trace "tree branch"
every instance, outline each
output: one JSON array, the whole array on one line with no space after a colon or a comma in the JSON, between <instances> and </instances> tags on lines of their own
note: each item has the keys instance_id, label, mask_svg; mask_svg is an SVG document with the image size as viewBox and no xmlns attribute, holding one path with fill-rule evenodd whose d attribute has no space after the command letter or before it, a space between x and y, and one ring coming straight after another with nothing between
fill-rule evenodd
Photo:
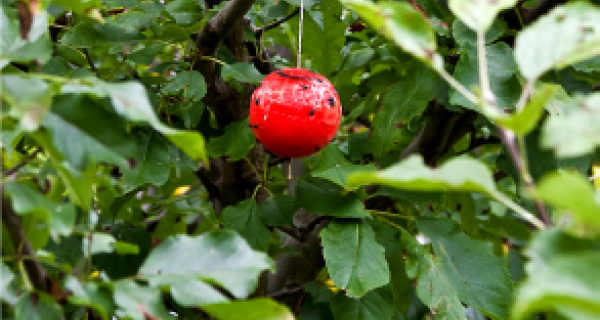
<instances>
[{"instance_id":1,"label":"tree branch","mask_svg":"<svg viewBox=\"0 0 600 320\"><path fill-rule=\"evenodd\" d=\"M4 224L19 258L24 256L29 257L35 257L35 253L27 239L21 225L21 219L13 210L10 200L4 196L3 188L0 187L0 193L2 193L2 205L1 209L2 221ZM36 290L47 291L46 273L40 262L35 259L22 260L23 265L31 284Z\"/></svg>"},{"instance_id":2,"label":"tree branch","mask_svg":"<svg viewBox=\"0 0 600 320\"><path fill-rule=\"evenodd\" d=\"M295 16L300 12L300 8L298 8L295 10L287 16L281 19L270 24L264 26L255 30L255 35L257 38L259 37L265 32L272 29L277 27Z\"/></svg>"},{"instance_id":3,"label":"tree branch","mask_svg":"<svg viewBox=\"0 0 600 320\"><path fill-rule=\"evenodd\" d=\"M23 159L16 165L12 168L6 170L2 172L2 176L9 176L15 173L24 166L37 156L41 151L43 149L39 148L36 148L33 152L25 158Z\"/></svg>"}]
</instances>

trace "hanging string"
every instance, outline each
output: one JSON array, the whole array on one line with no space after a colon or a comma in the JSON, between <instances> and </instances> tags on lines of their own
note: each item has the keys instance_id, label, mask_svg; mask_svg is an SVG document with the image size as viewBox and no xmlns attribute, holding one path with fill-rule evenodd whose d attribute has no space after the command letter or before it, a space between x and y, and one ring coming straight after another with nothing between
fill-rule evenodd
<instances>
[{"instance_id":1,"label":"hanging string","mask_svg":"<svg viewBox=\"0 0 600 320\"><path fill-rule=\"evenodd\" d=\"M300 0L300 8L299 29L299 35L298 39L299 43L298 45L297 64L297 68L302 68L301 64L302 42L303 24L304 0Z\"/></svg>"}]
</instances>

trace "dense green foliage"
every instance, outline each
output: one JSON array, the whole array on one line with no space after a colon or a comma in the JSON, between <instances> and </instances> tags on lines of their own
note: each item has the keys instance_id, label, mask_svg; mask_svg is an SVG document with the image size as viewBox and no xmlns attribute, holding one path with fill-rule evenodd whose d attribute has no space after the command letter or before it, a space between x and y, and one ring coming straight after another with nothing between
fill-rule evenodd
<instances>
[{"instance_id":1,"label":"dense green foliage","mask_svg":"<svg viewBox=\"0 0 600 320\"><path fill-rule=\"evenodd\" d=\"M338 90L345 115L335 140L317 154L291 163L293 179L287 179L287 160L269 154L255 139L247 120L250 93L270 71L295 65L298 44L300 0L164 0L3 0L0 9L0 53L2 113L2 249L1 278L2 318L19 320L52 319L357 319L600 319L600 92L600 7L588 2L460 0L371 1L367 0L304 0L302 66L328 77Z\"/></svg>"}]
</instances>

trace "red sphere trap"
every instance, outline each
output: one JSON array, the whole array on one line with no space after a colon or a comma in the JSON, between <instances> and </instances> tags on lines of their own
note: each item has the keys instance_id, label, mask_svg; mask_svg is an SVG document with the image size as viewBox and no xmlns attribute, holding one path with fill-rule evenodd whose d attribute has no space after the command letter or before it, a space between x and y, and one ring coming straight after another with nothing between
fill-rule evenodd
<instances>
[{"instance_id":1,"label":"red sphere trap","mask_svg":"<svg viewBox=\"0 0 600 320\"><path fill-rule=\"evenodd\" d=\"M340 124L342 111L339 97L333 85L324 77L305 69L297 68L288 68L273 72L266 77L254 92L250 104L250 125L257 139L271 152L281 157L295 158L308 156L317 152L323 148L333 139Z\"/></svg>"}]
</instances>

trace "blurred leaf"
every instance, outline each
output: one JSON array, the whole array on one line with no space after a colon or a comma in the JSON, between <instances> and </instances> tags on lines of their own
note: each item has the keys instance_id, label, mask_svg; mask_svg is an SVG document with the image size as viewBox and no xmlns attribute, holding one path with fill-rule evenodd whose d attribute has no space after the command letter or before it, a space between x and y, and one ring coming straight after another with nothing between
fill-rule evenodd
<instances>
[{"instance_id":1,"label":"blurred leaf","mask_svg":"<svg viewBox=\"0 0 600 320\"><path fill-rule=\"evenodd\" d=\"M45 115L50 108L52 97L51 87L47 83L40 79L18 75L3 75L2 80L2 94L3 100L7 101L10 108L8 114L12 117L19 120L20 128L29 131L36 131L43 120Z\"/></svg>"},{"instance_id":2,"label":"blurred leaf","mask_svg":"<svg viewBox=\"0 0 600 320\"><path fill-rule=\"evenodd\" d=\"M600 315L600 279L597 275L597 270L600 263L600 252L581 252L574 254L559 256L549 262L544 270L539 270L523 282L518 290L516 303L512 311L513 319L524 319L529 315L538 311L551 309L557 311L565 317L573 319L597 319Z\"/></svg>"},{"instance_id":3,"label":"blurred leaf","mask_svg":"<svg viewBox=\"0 0 600 320\"><path fill-rule=\"evenodd\" d=\"M393 41L403 49L436 68L443 68L443 63L441 57L435 53L436 49L435 31L421 13L416 10L408 3L387 3L375 4L367 0L341 0L343 4L356 12L377 31Z\"/></svg>"},{"instance_id":4,"label":"blurred leaf","mask_svg":"<svg viewBox=\"0 0 600 320\"><path fill-rule=\"evenodd\" d=\"M234 206L228 206L223 210L221 218L224 227L236 230L248 243L253 249L265 252L268 248L270 237L270 233L262 220L255 200L251 198L240 202Z\"/></svg>"},{"instance_id":5,"label":"blurred leaf","mask_svg":"<svg viewBox=\"0 0 600 320\"><path fill-rule=\"evenodd\" d=\"M321 214L335 217L346 218L359 218L368 217L369 213L364 209L364 205L356 194L343 192L341 188L330 182L318 179L301 179L296 186L296 190L297 204L310 213Z\"/></svg>"},{"instance_id":6,"label":"blurred leaf","mask_svg":"<svg viewBox=\"0 0 600 320\"><path fill-rule=\"evenodd\" d=\"M255 136L249 127L247 118L230 124L224 128L225 133L221 136L210 139L207 147L209 156L212 158L217 158L223 156L228 156L228 160L231 162L237 161L244 158L254 146L256 142Z\"/></svg>"},{"instance_id":7,"label":"blurred leaf","mask_svg":"<svg viewBox=\"0 0 600 320\"><path fill-rule=\"evenodd\" d=\"M334 319L355 320L391 319L394 311L391 304L376 290L375 290L368 293L359 299L355 299L347 297L342 294L337 294L331 302L331 308L334 315Z\"/></svg>"},{"instance_id":8,"label":"blurred leaf","mask_svg":"<svg viewBox=\"0 0 600 320\"><path fill-rule=\"evenodd\" d=\"M90 48L95 46L106 45L137 43L147 38L138 31L125 28L113 23L102 23L92 20L79 23L62 35L61 42L62 44L75 47L85 47Z\"/></svg>"},{"instance_id":9,"label":"blurred leaf","mask_svg":"<svg viewBox=\"0 0 600 320\"><path fill-rule=\"evenodd\" d=\"M2 297L2 300L6 300L5 298L9 292L8 292L10 284L15 277L13 273L4 263L5 262L0 262L0 297Z\"/></svg>"},{"instance_id":10,"label":"blurred leaf","mask_svg":"<svg viewBox=\"0 0 600 320\"><path fill-rule=\"evenodd\" d=\"M114 306L110 291L107 290L92 282L81 283L74 276L69 276L65 282L65 289L72 293L67 299L72 304L92 307L100 314L102 319L106 320L110 319L109 316L113 310Z\"/></svg>"},{"instance_id":11,"label":"blurred leaf","mask_svg":"<svg viewBox=\"0 0 600 320\"><path fill-rule=\"evenodd\" d=\"M184 90L184 95L183 95L186 100L190 99L195 101L200 100L206 95L207 91L207 86L204 78L200 72L196 71L182 71L173 76L169 77L168 81L170 81L162 90L163 93L168 94L176 94L183 90Z\"/></svg>"},{"instance_id":12,"label":"blurred leaf","mask_svg":"<svg viewBox=\"0 0 600 320\"><path fill-rule=\"evenodd\" d=\"M88 93L101 97L110 96L115 110L118 114L127 119L134 122L142 122L150 124L153 128L164 135L193 159L208 162L204 145L204 138L196 131L189 131L173 129L162 124L154 112L147 95L146 90L142 84L135 82L126 82L110 84L93 78L86 79L91 85L72 84L62 85L62 93Z\"/></svg>"},{"instance_id":13,"label":"blurred leaf","mask_svg":"<svg viewBox=\"0 0 600 320\"><path fill-rule=\"evenodd\" d=\"M363 48L358 50L352 51L348 54L346 60L344 64L344 70L361 67L371 61L375 56L375 50L369 47Z\"/></svg>"},{"instance_id":14,"label":"blurred leaf","mask_svg":"<svg viewBox=\"0 0 600 320\"><path fill-rule=\"evenodd\" d=\"M274 268L271 260L263 253L253 251L249 245L235 232L230 230L222 230L218 231L210 231L198 236L192 237L184 235L177 235L168 238L153 250L139 271L148 279L166 277L175 279L179 277L194 277L221 285L237 298L244 298L251 294L256 288L258 276L265 270Z\"/></svg>"},{"instance_id":15,"label":"blurred leaf","mask_svg":"<svg viewBox=\"0 0 600 320\"><path fill-rule=\"evenodd\" d=\"M524 109L512 115L508 115L504 113L491 108L484 111L487 117L499 125L509 129L520 135L525 135L536 127L545 110L544 108L557 92L559 87L551 85L543 85L540 89L536 90L531 98L530 102L526 105Z\"/></svg>"},{"instance_id":16,"label":"blurred leaf","mask_svg":"<svg viewBox=\"0 0 600 320\"><path fill-rule=\"evenodd\" d=\"M167 142L159 135L152 132L149 136L141 137L137 146L138 150L135 159L135 165L131 168L123 168L123 176L122 181L127 192L148 183L159 187L168 181L170 171L169 169L171 164Z\"/></svg>"},{"instance_id":17,"label":"blurred leaf","mask_svg":"<svg viewBox=\"0 0 600 320\"><path fill-rule=\"evenodd\" d=\"M455 40L462 46L476 46L476 32L472 30L458 19L456 19L452 24L452 34ZM486 32L485 40L486 44L490 44L496 40L500 37L507 31L508 27L507 23L504 21L497 18Z\"/></svg>"},{"instance_id":18,"label":"blurred leaf","mask_svg":"<svg viewBox=\"0 0 600 320\"><path fill-rule=\"evenodd\" d=\"M170 2L165 5L165 9L173 16L178 24L192 24L202 19L202 8L197 0L176 0Z\"/></svg>"},{"instance_id":19,"label":"blurred leaf","mask_svg":"<svg viewBox=\"0 0 600 320\"><path fill-rule=\"evenodd\" d=\"M517 2L517 0L501 0L497 1L481 0L449 0L449 7L456 16L464 23L472 29L478 32L483 32L487 31L500 11L506 9L513 7Z\"/></svg>"},{"instance_id":20,"label":"blurred leaf","mask_svg":"<svg viewBox=\"0 0 600 320\"><path fill-rule=\"evenodd\" d=\"M89 256L91 254L106 253L110 253L114 251L115 247L115 239L112 235L103 233L93 233L88 236L83 238L82 248L85 256Z\"/></svg>"},{"instance_id":21,"label":"blurred leaf","mask_svg":"<svg viewBox=\"0 0 600 320\"><path fill-rule=\"evenodd\" d=\"M586 60L600 53L600 9L592 4L582 1L576 1L557 7L547 14L538 19L517 36L515 47L515 56L522 74L530 80L536 79L547 71L553 68L559 69L571 64Z\"/></svg>"},{"instance_id":22,"label":"blurred leaf","mask_svg":"<svg viewBox=\"0 0 600 320\"><path fill-rule=\"evenodd\" d=\"M64 319L60 305L50 296L44 293L32 292L28 292L20 297L15 307L14 314L14 320L59 320Z\"/></svg>"},{"instance_id":23,"label":"blurred leaf","mask_svg":"<svg viewBox=\"0 0 600 320\"><path fill-rule=\"evenodd\" d=\"M423 219L417 220L417 226L421 232L429 238L435 250L436 256L440 259L451 284L461 301L468 305L478 309L488 316L497 319L507 319L512 298L512 283L503 260L495 256L484 242L475 240L462 233L458 225L451 220L439 219Z\"/></svg>"},{"instance_id":24,"label":"blurred leaf","mask_svg":"<svg viewBox=\"0 0 600 320\"><path fill-rule=\"evenodd\" d=\"M182 277L167 281L170 286L171 294L177 303L183 306L194 307L226 302L229 300L214 287L200 280L185 278Z\"/></svg>"},{"instance_id":25,"label":"blurred leaf","mask_svg":"<svg viewBox=\"0 0 600 320\"><path fill-rule=\"evenodd\" d=\"M141 286L130 280L122 280L114 283L114 301L125 313L129 317L136 320L144 320L149 318L147 317L154 317L165 320L170 319L175 319L164 306L160 290L156 288Z\"/></svg>"},{"instance_id":26,"label":"blurred leaf","mask_svg":"<svg viewBox=\"0 0 600 320\"><path fill-rule=\"evenodd\" d=\"M372 228L366 222L356 222L334 221L321 231L320 235L322 240L323 253L329 273L336 286L346 291L347 296L356 298L361 297L373 289L386 285L390 280L390 274L384 254L384 248L377 242Z\"/></svg>"},{"instance_id":27,"label":"blurred leaf","mask_svg":"<svg viewBox=\"0 0 600 320\"><path fill-rule=\"evenodd\" d=\"M27 40L23 39L19 33L19 21L13 16L8 16L4 5L0 7L0 25L2 30L0 33L0 68L6 66L10 61L19 62L26 62L36 60L41 64L45 64L52 56L52 45L48 31L48 20L46 11L41 11L34 14L31 28L26 36Z\"/></svg>"},{"instance_id":28,"label":"blurred leaf","mask_svg":"<svg viewBox=\"0 0 600 320\"><path fill-rule=\"evenodd\" d=\"M129 253L124 255L118 252L104 253L95 254L92 259L95 267L99 270L106 273L111 279L118 279L137 275L140 267L148 255L152 248L152 236L148 230L143 226L129 226L120 224L109 230L109 234L120 242L124 241L131 245L135 245L138 250L137 254Z\"/></svg>"},{"instance_id":29,"label":"blurred leaf","mask_svg":"<svg viewBox=\"0 0 600 320\"><path fill-rule=\"evenodd\" d=\"M496 192L496 188L491 173L487 167L481 163L468 157L460 157L451 159L438 168L432 169L426 166L420 155L412 155L396 165L384 170L377 172L360 172L352 174L348 179L348 184L352 186L372 184L379 184L396 188L411 190L434 191L454 190L455 191L474 191L492 194Z\"/></svg>"},{"instance_id":30,"label":"blurred leaf","mask_svg":"<svg viewBox=\"0 0 600 320\"><path fill-rule=\"evenodd\" d=\"M561 101L556 99L550 106L550 112L551 116L546 120L542 130L543 135L541 141L542 146L549 148L553 148L558 157L571 157L591 153L596 147L600 146L600 93L595 93L588 96L578 96Z\"/></svg>"},{"instance_id":31,"label":"blurred leaf","mask_svg":"<svg viewBox=\"0 0 600 320\"><path fill-rule=\"evenodd\" d=\"M435 310L436 316L447 319L466 319L465 309L459 299L458 294L450 281L450 278L441 263L440 259L433 256L409 233L401 229L401 238L404 249L405 247L406 270L408 277L416 279L417 283L415 290L421 301L432 310Z\"/></svg>"},{"instance_id":32,"label":"blurred leaf","mask_svg":"<svg viewBox=\"0 0 600 320\"><path fill-rule=\"evenodd\" d=\"M237 63L223 65L221 72L221 76L224 81L233 80L244 83L253 83L258 84L263 80L265 76L259 73L253 64L246 63L240 62L235 62Z\"/></svg>"},{"instance_id":33,"label":"blurred leaf","mask_svg":"<svg viewBox=\"0 0 600 320\"><path fill-rule=\"evenodd\" d=\"M74 228L76 217L76 211L74 206L69 203L56 203L47 199L36 190L25 184L14 182L7 182L4 187L5 192L11 199L12 206L15 212L21 215L26 214L34 214L42 210L44 220L49 221L50 230L54 237L61 235L65 236L70 235Z\"/></svg>"},{"instance_id":34,"label":"blurred leaf","mask_svg":"<svg viewBox=\"0 0 600 320\"><path fill-rule=\"evenodd\" d=\"M284 306L270 299L262 298L258 298L245 301L234 301L227 303L220 303L203 306L202 309L212 316L220 320L236 320L240 319L253 320L293 320L294 318L293 314Z\"/></svg>"},{"instance_id":35,"label":"blurred leaf","mask_svg":"<svg viewBox=\"0 0 600 320\"><path fill-rule=\"evenodd\" d=\"M559 209L566 210L570 212L577 223L578 228L587 232L591 232L597 234L600 230L600 198L595 191L593 185L584 177L577 173L567 171L559 173L553 173L546 176L539 182L535 192L536 196L545 202L550 204Z\"/></svg>"}]
</instances>

